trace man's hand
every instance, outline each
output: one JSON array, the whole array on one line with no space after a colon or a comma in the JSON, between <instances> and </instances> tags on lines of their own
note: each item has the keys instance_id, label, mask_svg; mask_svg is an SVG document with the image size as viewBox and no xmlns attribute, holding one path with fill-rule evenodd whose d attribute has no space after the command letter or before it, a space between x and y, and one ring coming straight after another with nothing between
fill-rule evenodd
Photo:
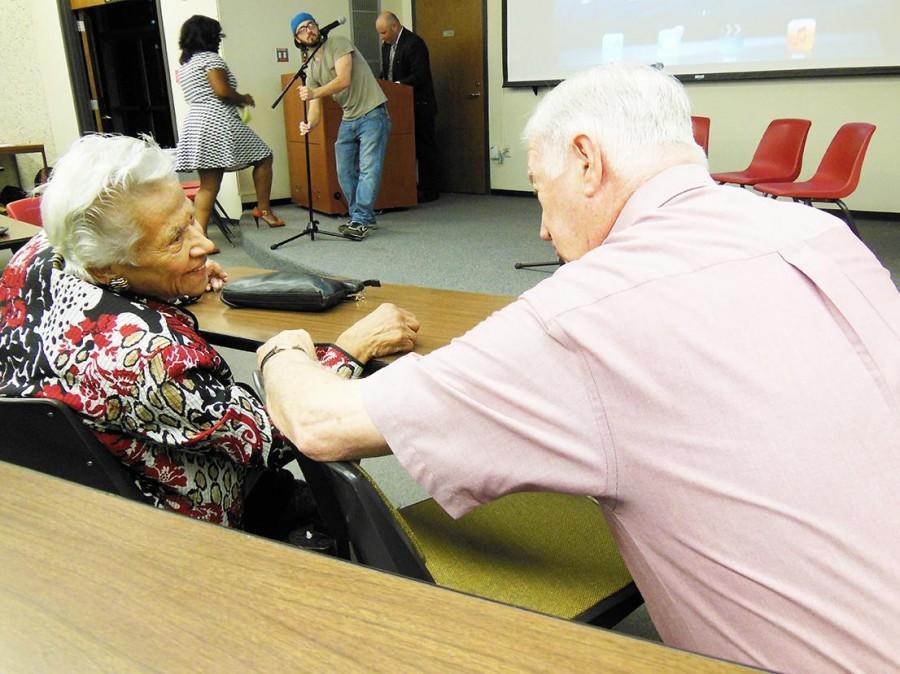
<instances>
[{"instance_id":1,"label":"man's hand","mask_svg":"<svg viewBox=\"0 0 900 674\"><path fill-rule=\"evenodd\" d=\"M217 292L221 290L227 281L228 276L219 263L212 260L207 259L206 265L208 280L206 290L208 292Z\"/></svg>"},{"instance_id":2,"label":"man's hand","mask_svg":"<svg viewBox=\"0 0 900 674\"><path fill-rule=\"evenodd\" d=\"M303 121L299 122L299 131L302 136L308 134L311 129L310 123Z\"/></svg>"},{"instance_id":3,"label":"man's hand","mask_svg":"<svg viewBox=\"0 0 900 674\"><path fill-rule=\"evenodd\" d=\"M304 85L302 85L297 88L301 101L308 101L317 98L315 94L315 89Z\"/></svg>"},{"instance_id":4,"label":"man's hand","mask_svg":"<svg viewBox=\"0 0 900 674\"><path fill-rule=\"evenodd\" d=\"M257 349L257 362L259 367L267 354L276 348L293 350L298 348L303 351L311 358L315 361L316 348L308 332L302 329L282 331L271 338Z\"/></svg>"},{"instance_id":5,"label":"man's hand","mask_svg":"<svg viewBox=\"0 0 900 674\"><path fill-rule=\"evenodd\" d=\"M360 320L343 333L334 343L364 364L371 359L394 353L411 351L415 345L420 324L413 313L386 302Z\"/></svg>"}]
</instances>

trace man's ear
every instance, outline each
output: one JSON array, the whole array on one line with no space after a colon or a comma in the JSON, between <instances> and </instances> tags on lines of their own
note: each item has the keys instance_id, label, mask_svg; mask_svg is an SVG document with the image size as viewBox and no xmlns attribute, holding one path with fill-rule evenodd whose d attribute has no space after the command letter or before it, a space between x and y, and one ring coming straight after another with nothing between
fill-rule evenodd
<instances>
[{"instance_id":1,"label":"man's ear","mask_svg":"<svg viewBox=\"0 0 900 674\"><path fill-rule=\"evenodd\" d=\"M592 197L600 190L604 174L603 158L601 148L588 136L584 134L579 134L572 141L573 152L580 163L583 187L585 196Z\"/></svg>"}]
</instances>

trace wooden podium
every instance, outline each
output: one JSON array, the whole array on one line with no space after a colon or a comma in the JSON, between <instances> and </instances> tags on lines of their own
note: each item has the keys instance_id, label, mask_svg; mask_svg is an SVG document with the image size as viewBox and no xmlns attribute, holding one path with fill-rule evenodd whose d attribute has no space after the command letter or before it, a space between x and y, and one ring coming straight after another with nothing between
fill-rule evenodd
<instances>
[{"instance_id":1,"label":"wooden podium","mask_svg":"<svg viewBox=\"0 0 900 674\"><path fill-rule=\"evenodd\" d=\"M417 205L415 146L412 87L379 80L379 84L385 93L391 125L379 195L375 204L376 210ZM334 148L343 111L329 96L322 100L322 116L319 124L309 135L313 198L313 209L328 214L346 213L348 209L343 199L337 176ZM305 207L309 206L305 154L306 137L299 134L299 123L303 118L302 102L296 91L299 79L283 99L292 201ZM283 74L281 80L283 89L294 74Z\"/></svg>"}]
</instances>

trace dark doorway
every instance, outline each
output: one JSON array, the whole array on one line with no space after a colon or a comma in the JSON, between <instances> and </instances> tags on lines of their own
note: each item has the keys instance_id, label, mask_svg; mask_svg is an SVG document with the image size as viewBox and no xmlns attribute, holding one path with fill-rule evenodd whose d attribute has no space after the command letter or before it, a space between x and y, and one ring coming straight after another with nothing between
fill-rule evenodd
<instances>
[{"instance_id":1,"label":"dark doorway","mask_svg":"<svg viewBox=\"0 0 900 674\"><path fill-rule=\"evenodd\" d=\"M96 131L134 136L148 134L154 137L161 146L170 147L175 145L174 122L166 62L156 0L122 0L99 3L82 1L69 3L70 23L76 33L69 52L70 64L73 74L82 132Z\"/></svg>"},{"instance_id":2,"label":"dark doorway","mask_svg":"<svg viewBox=\"0 0 900 674\"><path fill-rule=\"evenodd\" d=\"M438 110L436 123L442 173L442 191L483 194L488 192L489 174L487 143L487 107L485 21L485 6L483 0L455 0L452 4L442 0L413 0L414 29L428 44Z\"/></svg>"}]
</instances>

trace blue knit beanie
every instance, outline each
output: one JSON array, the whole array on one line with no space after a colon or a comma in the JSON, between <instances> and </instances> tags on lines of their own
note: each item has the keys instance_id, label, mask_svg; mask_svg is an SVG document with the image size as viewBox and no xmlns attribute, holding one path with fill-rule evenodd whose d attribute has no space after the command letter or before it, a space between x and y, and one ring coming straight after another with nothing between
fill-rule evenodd
<instances>
[{"instance_id":1,"label":"blue knit beanie","mask_svg":"<svg viewBox=\"0 0 900 674\"><path fill-rule=\"evenodd\" d=\"M292 35L295 35L298 27L302 22L309 20L315 21L314 17L310 14L306 12L301 12L292 18L291 23L291 31Z\"/></svg>"}]
</instances>

